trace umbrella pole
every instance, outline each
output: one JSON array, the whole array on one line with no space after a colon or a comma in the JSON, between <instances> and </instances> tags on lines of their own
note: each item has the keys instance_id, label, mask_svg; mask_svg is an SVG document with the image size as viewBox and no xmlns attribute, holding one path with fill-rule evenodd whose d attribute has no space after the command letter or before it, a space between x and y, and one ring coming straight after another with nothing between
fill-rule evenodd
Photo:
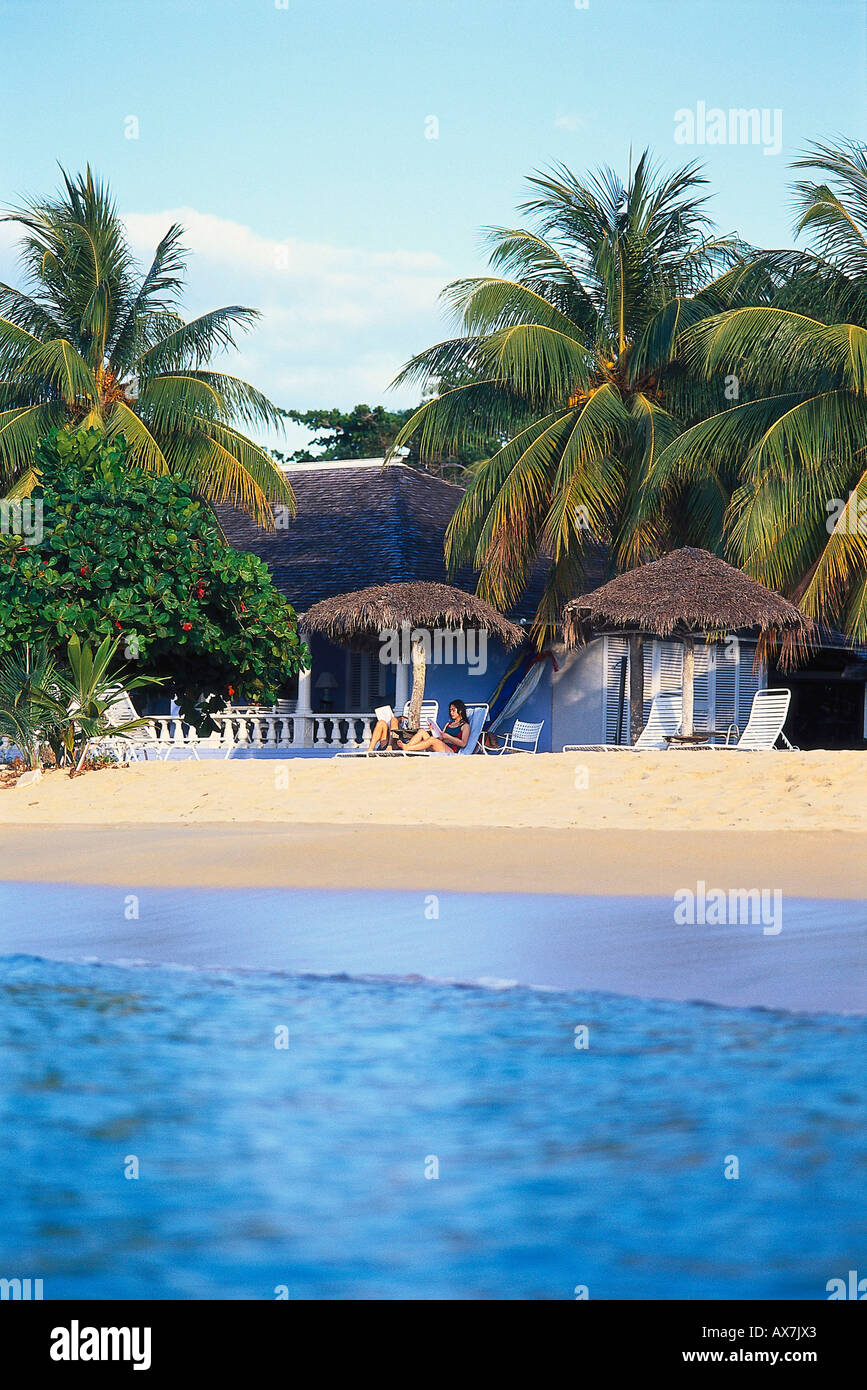
<instances>
[{"instance_id":1,"label":"umbrella pole","mask_svg":"<svg viewBox=\"0 0 867 1390\"><path fill-rule=\"evenodd\" d=\"M422 642L413 638L411 645L412 667L413 678L409 718L410 727L416 729L420 728L420 718L421 706L424 695L426 672L425 650Z\"/></svg>"},{"instance_id":2,"label":"umbrella pole","mask_svg":"<svg viewBox=\"0 0 867 1390\"><path fill-rule=\"evenodd\" d=\"M687 735L692 735L694 731L694 680L695 658L695 638L693 634L688 634L684 640L682 691L682 734Z\"/></svg>"}]
</instances>

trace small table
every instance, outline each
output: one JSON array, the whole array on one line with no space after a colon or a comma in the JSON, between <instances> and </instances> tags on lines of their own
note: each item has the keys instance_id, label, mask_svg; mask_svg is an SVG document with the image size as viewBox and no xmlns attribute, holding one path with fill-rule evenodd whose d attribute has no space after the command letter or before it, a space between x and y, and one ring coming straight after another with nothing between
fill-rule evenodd
<instances>
[{"instance_id":1,"label":"small table","mask_svg":"<svg viewBox=\"0 0 867 1390\"><path fill-rule=\"evenodd\" d=\"M663 735L664 739L667 744L673 744L685 746L692 746L705 744L709 743L713 737L717 736L715 731L699 731L689 735L681 734Z\"/></svg>"}]
</instances>

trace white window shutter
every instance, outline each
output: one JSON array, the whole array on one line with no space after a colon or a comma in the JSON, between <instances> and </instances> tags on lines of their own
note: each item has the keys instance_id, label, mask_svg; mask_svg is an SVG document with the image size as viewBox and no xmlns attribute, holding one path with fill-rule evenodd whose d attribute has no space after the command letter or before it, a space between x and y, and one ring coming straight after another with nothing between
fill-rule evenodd
<instances>
[{"instance_id":1,"label":"white window shutter","mask_svg":"<svg viewBox=\"0 0 867 1390\"><path fill-rule=\"evenodd\" d=\"M737 684L738 662L733 644L723 643L717 647L715 664L716 688L716 707L714 727L718 730L726 730L733 723L738 723L737 714Z\"/></svg>"},{"instance_id":2,"label":"white window shutter","mask_svg":"<svg viewBox=\"0 0 867 1390\"><path fill-rule=\"evenodd\" d=\"M627 670L623 718L620 740L617 729L622 662L624 657L628 657L628 642L626 638L610 636L605 636L605 645L604 725L606 743L629 742L629 674Z\"/></svg>"},{"instance_id":3,"label":"white window shutter","mask_svg":"<svg viewBox=\"0 0 867 1390\"><path fill-rule=\"evenodd\" d=\"M655 640L649 637L645 637L643 645L644 671L644 700L643 705L644 721L645 725L649 717L652 700L655 693L654 683L655 677L655 649L658 644Z\"/></svg>"},{"instance_id":4,"label":"white window shutter","mask_svg":"<svg viewBox=\"0 0 867 1390\"><path fill-rule=\"evenodd\" d=\"M661 641L656 644L659 650L657 680L655 694L679 694L682 689L683 655L683 646L681 642Z\"/></svg>"},{"instance_id":5,"label":"white window shutter","mask_svg":"<svg viewBox=\"0 0 867 1390\"><path fill-rule=\"evenodd\" d=\"M763 664L754 665L756 650L755 646L740 642L739 648L737 708L737 723L742 734L748 721L755 693L765 685L765 674Z\"/></svg>"},{"instance_id":6,"label":"white window shutter","mask_svg":"<svg viewBox=\"0 0 867 1390\"><path fill-rule=\"evenodd\" d=\"M713 713L711 701L714 653L713 647L699 638L695 646L694 679L694 727L698 730L705 730L713 727L711 719Z\"/></svg>"}]
</instances>

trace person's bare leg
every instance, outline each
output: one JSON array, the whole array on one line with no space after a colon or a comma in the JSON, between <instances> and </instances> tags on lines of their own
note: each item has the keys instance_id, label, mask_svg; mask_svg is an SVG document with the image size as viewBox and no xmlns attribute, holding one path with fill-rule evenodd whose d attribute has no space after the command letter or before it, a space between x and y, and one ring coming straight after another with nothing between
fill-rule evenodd
<instances>
[{"instance_id":1,"label":"person's bare leg","mask_svg":"<svg viewBox=\"0 0 867 1390\"><path fill-rule=\"evenodd\" d=\"M387 726L383 720L378 720L373 731L367 751L372 752L379 748L380 742L387 746L389 736Z\"/></svg>"},{"instance_id":2,"label":"person's bare leg","mask_svg":"<svg viewBox=\"0 0 867 1390\"><path fill-rule=\"evenodd\" d=\"M425 750L434 741L429 733L423 730L419 730L404 747L408 750L413 751Z\"/></svg>"}]
</instances>

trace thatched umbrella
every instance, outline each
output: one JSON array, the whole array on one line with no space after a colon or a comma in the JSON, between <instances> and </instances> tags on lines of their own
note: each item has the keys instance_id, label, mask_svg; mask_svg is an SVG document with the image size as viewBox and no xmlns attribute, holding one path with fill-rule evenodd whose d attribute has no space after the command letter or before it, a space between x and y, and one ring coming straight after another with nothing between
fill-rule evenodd
<instances>
[{"instance_id":1,"label":"thatched umbrella","mask_svg":"<svg viewBox=\"0 0 867 1390\"><path fill-rule=\"evenodd\" d=\"M304 630L320 632L334 642L369 650L376 650L383 632L392 634L410 643L413 677L409 716L413 727L418 727L425 683L426 665L425 636L427 632L448 629L482 630L498 638L508 647L518 646L525 639L521 629L506 619L491 606L478 598L452 586L434 582L412 581L373 586L323 600L312 606L304 616Z\"/></svg>"},{"instance_id":2,"label":"thatched umbrella","mask_svg":"<svg viewBox=\"0 0 867 1390\"><path fill-rule=\"evenodd\" d=\"M654 561L619 575L591 593L574 598L564 607L564 636L567 644L576 645L585 640L584 624L629 632L631 636L650 634L661 637L675 637L684 642L683 681L683 733L693 733L695 634L755 630L761 633L785 629L807 630L810 625L800 609L708 551L685 547Z\"/></svg>"}]
</instances>

